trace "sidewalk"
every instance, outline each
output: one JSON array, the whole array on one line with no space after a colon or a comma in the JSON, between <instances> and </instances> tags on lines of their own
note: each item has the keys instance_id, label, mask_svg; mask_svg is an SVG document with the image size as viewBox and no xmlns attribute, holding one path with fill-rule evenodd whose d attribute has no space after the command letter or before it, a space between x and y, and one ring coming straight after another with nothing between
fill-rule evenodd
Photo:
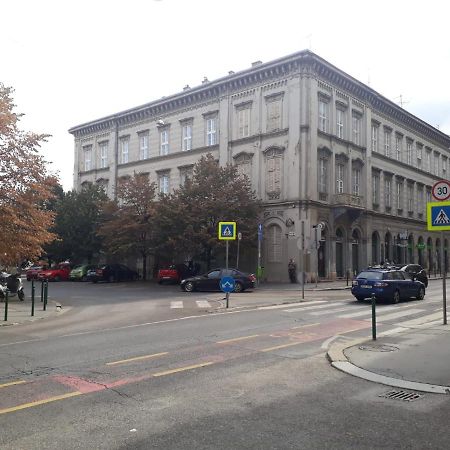
<instances>
[{"instance_id":1,"label":"sidewalk","mask_svg":"<svg viewBox=\"0 0 450 450\"><path fill-rule=\"evenodd\" d=\"M444 325L441 318L440 324L432 323L397 329L397 333L378 337L376 341L370 340L366 338L344 343L336 342L330 346L327 354L332 366L348 374L374 382L398 388L440 394L450 395L450 325Z\"/></svg>"},{"instance_id":2,"label":"sidewalk","mask_svg":"<svg viewBox=\"0 0 450 450\"><path fill-rule=\"evenodd\" d=\"M34 317L31 316L31 300L27 299L22 302L15 299L9 300L8 305L7 321L4 320L5 316L5 302L0 302L0 327L5 326L17 325L38 320L45 318L56 316L62 313L62 309L59 302L51 301L47 303L46 311L43 311L43 303L37 298L35 302Z\"/></svg>"}]
</instances>

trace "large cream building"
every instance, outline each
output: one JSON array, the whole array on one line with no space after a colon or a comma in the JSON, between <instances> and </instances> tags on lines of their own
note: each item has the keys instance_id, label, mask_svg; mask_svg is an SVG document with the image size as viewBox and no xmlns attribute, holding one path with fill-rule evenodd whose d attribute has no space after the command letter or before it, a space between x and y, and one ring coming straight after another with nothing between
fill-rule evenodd
<instances>
[{"instance_id":1,"label":"large cream building","mask_svg":"<svg viewBox=\"0 0 450 450\"><path fill-rule=\"evenodd\" d=\"M426 231L426 203L431 201L431 186L439 179L449 179L450 137L405 110L310 51L302 51L267 63L255 62L250 68L213 81L203 80L202 84L194 88L186 86L181 93L71 128L75 141L74 187L79 190L86 183L101 184L111 198L118 178L138 172L148 173L151 180L157 181L160 192L169 192L189 177L194 163L209 151L222 164L236 164L241 173L248 175L257 194L264 202L261 262L268 281L284 281L288 280L287 263L293 257L300 268L302 260L308 279L333 279L357 271L369 264L387 261L420 263L430 270L439 270L440 234ZM324 224L320 239L316 247L314 225ZM256 270L256 255L253 266L246 269Z\"/></svg>"}]
</instances>

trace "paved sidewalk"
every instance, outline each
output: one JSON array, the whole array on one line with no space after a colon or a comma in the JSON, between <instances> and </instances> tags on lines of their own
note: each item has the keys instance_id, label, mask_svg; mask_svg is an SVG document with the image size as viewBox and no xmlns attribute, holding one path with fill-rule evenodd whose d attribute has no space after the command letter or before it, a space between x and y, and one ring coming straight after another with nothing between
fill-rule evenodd
<instances>
[{"instance_id":1,"label":"paved sidewalk","mask_svg":"<svg viewBox=\"0 0 450 450\"><path fill-rule=\"evenodd\" d=\"M4 320L5 316L5 302L0 302L0 327L4 326L17 325L23 323L31 322L45 318L56 316L62 313L60 302L48 301L46 311L43 311L43 304L38 298L35 303L34 317L31 316L31 300L27 299L22 302L15 299L8 301L8 308L7 321Z\"/></svg>"},{"instance_id":2,"label":"paved sidewalk","mask_svg":"<svg viewBox=\"0 0 450 450\"><path fill-rule=\"evenodd\" d=\"M374 382L394 387L425 392L450 395L450 325L443 325L442 319L439 324L425 324L398 329L396 333L379 337L374 341L366 338L344 343L336 342L330 346L327 355L334 367L348 374Z\"/></svg>"}]
</instances>

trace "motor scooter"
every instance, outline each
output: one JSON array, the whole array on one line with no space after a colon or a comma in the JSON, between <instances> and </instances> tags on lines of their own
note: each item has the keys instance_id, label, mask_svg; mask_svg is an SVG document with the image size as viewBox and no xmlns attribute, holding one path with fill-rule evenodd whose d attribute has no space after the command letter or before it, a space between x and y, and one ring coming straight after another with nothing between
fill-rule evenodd
<instances>
[{"instance_id":1,"label":"motor scooter","mask_svg":"<svg viewBox=\"0 0 450 450\"><path fill-rule=\"evenodd\" d=\"M20 275L16 275L10 274L4 272L0 272L0 301L3 302L6 296L6 290L8 290L8 298L11 298L17 296L20 301L24 301L25 297L24 289L23 288L23 284Z\"/></svg>"}]
</instances>

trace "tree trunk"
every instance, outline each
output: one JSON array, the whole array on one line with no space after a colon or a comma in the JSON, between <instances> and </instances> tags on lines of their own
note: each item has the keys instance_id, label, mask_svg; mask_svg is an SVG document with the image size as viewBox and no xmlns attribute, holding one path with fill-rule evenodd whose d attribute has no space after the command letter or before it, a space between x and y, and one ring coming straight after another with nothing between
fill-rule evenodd
<instances>
[{"instance_id":1,"label":"tree trunk","mask_svg":"<svg viewBox=\"0 0 450 450\"><path fill-rule=\"evenodd\" d=\"M143 272L142 279L145 280L146 280L147 270L147 256L144 252L142 255L143 267Z\"/></svg>"}]
</instances>

